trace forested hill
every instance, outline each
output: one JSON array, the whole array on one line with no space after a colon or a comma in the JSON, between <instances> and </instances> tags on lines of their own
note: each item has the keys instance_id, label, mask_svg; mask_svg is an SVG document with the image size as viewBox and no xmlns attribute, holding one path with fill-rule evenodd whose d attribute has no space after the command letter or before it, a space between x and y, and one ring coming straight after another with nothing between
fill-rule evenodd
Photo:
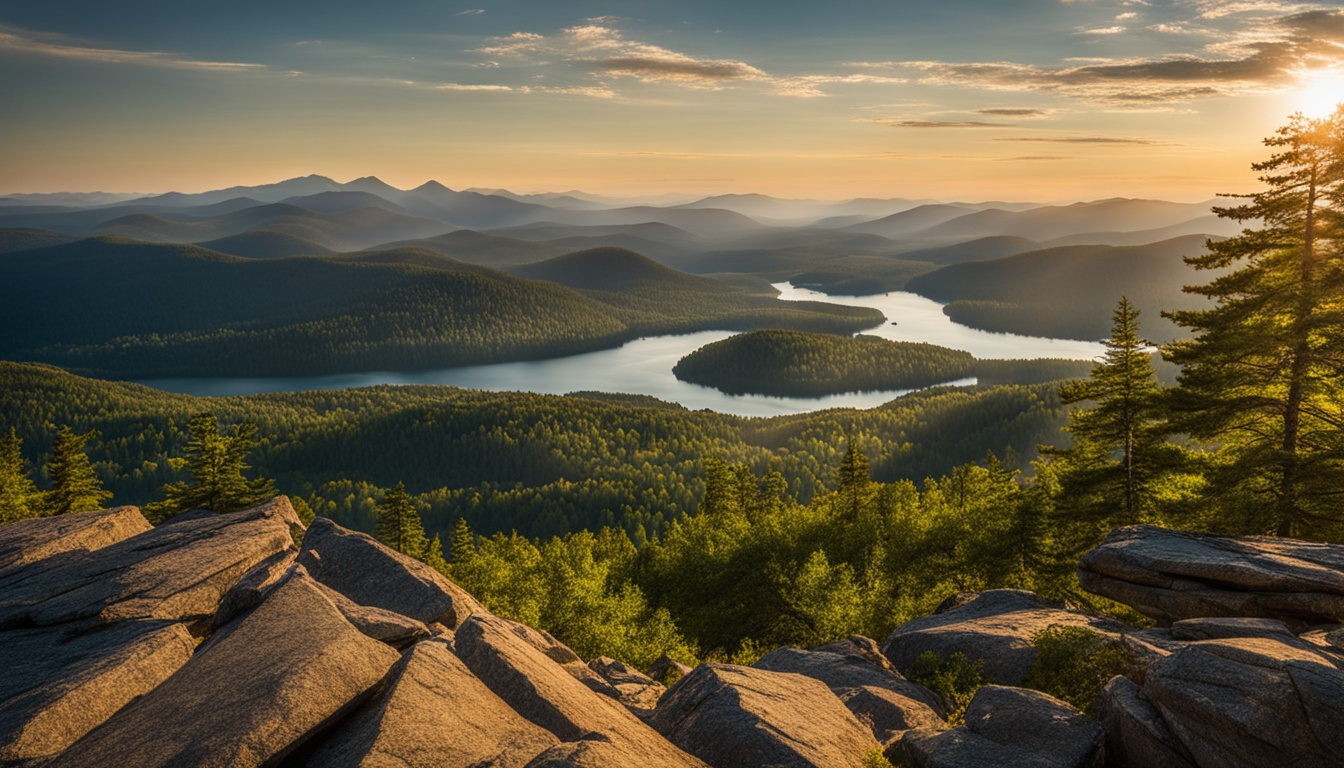
<instances>
[{"instance_id":1,"label":"forested hill","mask_svg":"<svg viewBox=\"0 0 1344 768\"><path fill-rule=\"evenodd\" d=\"M0 362L0 427L16 427L29 461L44 466L58 425L101 431L89 452L116 503L145 504L165 482L178 478L166 459L182 454L188 419L199 412L214 412L224 424L256 422L263 444L250 458L257 472L277 478L282 491L307 498L318 513L369 531L375 499L399 481L420 497L429 530L445 532L460 515L479 533L515 530L531 536L620 525L638 539L692 508L703 490L703 460L713 457L747 464L759 474L776 469L789 479L789 491L805 499L832 484L840 453L850 441L864 446L879 480L941 476L960 464L984 459L988 451L1026 461L1037 444L1056 441L1064 416L1052 384L921 391L870 410L840 409L761 420L641 405L619 400L474 391L443 387L390 387L216 398L172 394L132 384L87 379L47 366Z\"/></svg>"},{"instance_id":2,"label":"forested hill","mask_svg":"<svg viewBox=\"0 0 1344 768\"><path fill-rule=\"evenodd\" d=\"M910 389L943 383L973 375L975 360L969 353L924 343L896 342L873 336L848 337L781 330L763 330L740 335L709 344L682 358L672 371L681 380L712 387L731 394L751 393L782 396L815 397L846 392Z\"/></svg>"},{"instance_id":3,"label":"forested hill","mask_svg":"<svg viewBox=\"0 0 1344 768\"><path fill-rule=\"evenodd\" d=\"M651 283L682 289L694 289L715 292L727 291L727 286L711 279L676 271L627 249L611 247L601 247L576 252L539 262L512 268L513 273L530 278L545 280L577 289L601 291L621 291Z\"/></svg>"},{"instance_id":4,"label":"forested hill","mask_svg":"<svg viewBox=\"0 0 1344 768\"><path fill-rule=\"evenodd\" d=\"M870 309L789 303L743 293L714 282L713 292L675 286L586 295L550 282L529 280L458 261L430 251L407 250L349 258L339 256L249 260L194 246L97 237L70 243L0 255L0 358L45 362L110 377L311 375L362 370L431 368L556 356L612 346L642 333L777 326L850 333L881 323L881 314Z\"/></svg>"},{"instance_id":5,"label":"forested hill","mask_svg":"<svg viewBox=\"0 0 1344 768\"><path fill-rule=\"evenodd\" d=\"M1159 310L1197 308L1203 301L1182 292L1182 286L1203 283L1208 278L1183 263L1183 257L1204 253L1206 236L1190 235L1139 246L1066 246L1032 251L989 261L957 263L910 279L906 289L949 305L944 310L954 321L986 330L1088 340L1104 338L1109 330L1110 312L1122 294L1143 311L1145 336L1156 341L1170 340L1179 332L1175 325L1160 317Z\"/></svg>"}]
</instances>

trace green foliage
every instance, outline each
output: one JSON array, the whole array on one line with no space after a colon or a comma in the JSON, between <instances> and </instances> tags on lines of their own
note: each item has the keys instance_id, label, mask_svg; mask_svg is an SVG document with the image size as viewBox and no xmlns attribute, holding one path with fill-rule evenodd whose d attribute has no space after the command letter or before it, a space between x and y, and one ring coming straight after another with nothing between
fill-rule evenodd
<instances>
[{"instance_id":1,"label":"green foliage","mask_svg":"<svg viewBox=\"0 0 1344 768\"><path fill-rule=\"evenodd\" d=\"M1142 523L1169 523L1171 509L1181 494L1179 479L1187 463L1187 452L1169 441L1162 399L1147 344L1139 335L1139 311L1123 296L1113 313L1113 323L1103 359L1094 366L1090 378L1061 385L1060 399L1067 404L1090 402L1093 407L1072 410L1066 431L1075 439L1072 448L1048 452L1059 459L1060 490L1069 503L1058 510L1057 523L1075 536L1074 555L1080 555L1114 527Z\"/></svg>"},{"instance_id":2,"label":"green foliage","mask_svg":"<svg viewBox=\"0 0 1344 768\"><path fill-rule=\"evenodd\" d=\"M40 513L38 494L22 453L22 439L18 437L15 429L11 426L8 437L0 438L0 523L4 523L35 516Z\"/></svg>"},{"instance_id":3,"label":"green foliage","mask_svg":"<svg viewBox=\"0 0 1344 768\"><path fill-rule=\"evenodd\" d=\"M860 768L895 768L891 762L887 759L881 750L874 749L864 755L861 763L859 764Z\"/></svg>"},{"instance_id":4,"label":"green foliage","mask_svg":"<svg viewBox=\"0 0 1344 768\"><path fill-rule=\"evenodd\" d=\"M378 518L374 531L375 537L390 548L414 558L423 559L427 556L429 543L426 538L423 523L414 501L406 491L403 483L399 482L396 487L386 493L377 508ZM438 557L442 559L441 542Z\"/></svg>"},{"instance_id":5,"label":"green foliage","mask_svg":"<svg viewBox=\"0 0 1344 768\"><path fill-rule=\"evenodd\" d=\"M190 437L185 427L193 415L210 410L225 424L256 423L258 447L247 457L258 475L274 478L283 492L306 499L314 512L353 529L372 531L383 490L403 480L422 511L428 534L441 533L445 543L460 517L478 534L515 530L527 536L549 537L575 530L618 526L640 543L697 506L704 491L704 456L717 456L770 478L803 503L830 490L847 437L864 446L874 479L883 482L941 475L992 450L1029 456L1034 445L1056 439L1064 414L1051 385L923 390L874 409L827 411L762 419L601 401L590 398L462 390L448 387L407 386L268 394L248 397L196 398L129 384L81 378L49 367L0 362L0 423L14 424L32 463L42 460L32 446L51 444L54 423L104 433L90 453L108 489L126 503L144 504L163 485L184 479L163 457L181 453Z\"/></svg>"},{"instance_id":6,"label":"green foliage","mask_svg":"<svg viewBox=\"0 0 1344 768\"><path fill-rule=\"evenodd\" d=\"M1173 401L1175 428L1220 447L1208 471L1205 503L1215 510L1219 527L1235 532L1331 539L1344 535L1338 492L1344 485L1344 397L1340 351L1344 342L1344 151L1344 114L1342 110L1329 119L1309 120L1298 115L1264 143L1275 151L1268 160L1253 165L1265 187L1241 205L1216 209L1220 216L1240 222L1260 222L1260 228L1208 246L1207 254L1186 259L1194 268L1221 272L1210 283L1185 289L1214 303L1213 308L1171 312L1170 317L1193 332L1194 338L1169 345L1163 355L1184 368Z\"/></svg>"},{"instance_id":7,"label":"green foliage","mask_svg":"<svg viewBox=\"0 0 1344 768\"><path fill-rule=\"evenodd\" d=\"M1052 625L1033 637L1032 645L1038 652L1031 669L1022 686L1047 693L1076 707L1090 717L1094 716L1098 696L1103 686L1114 676L1126 673L1133 665L1133 660L1120 642L1085 627Z\"/></svg>"},{"instance_id":8,"label":"green foliage","mask_svg":"<svg viewBox=\"0 0 1344 768\"><path fill-rule=\"evenodd\" d=\"M100 435L96 429L77 434L66 424L58 431L46 469L52 484L51 489L42 494L40 504L43 514L53 515L102 509L113 496L111 492L104 489L86 452L86 444Z\"/></svg>"},{"instance_id":9,"label":"green foliage","mask_svg":"<svg viewBox=\"0 0 1344 768\"><path fill-rule=\"evenodd\" d=\"M423 560L428 565L445 576L449 574L450 567L444 555L441 538L439 534L435 534L427 546Z\"/></svg>"},{"instance_id":10,"label":"green foliage","mask_svg":"<svg viewBox=\"0 0 1344 768\"><path fill-rule=\"evenodd\" d=\"M159 490L165 499L146 506L146 512L160 520L190 509L207 509L222 513L241 510L271 498L278 493L273 481L266 478L248 479L244 473L251 467L246 462L248 455L259 445L257 424L247 422L236 424L231 434L220 434L217 416L212 413L201 413L191 418L188 427L190 436L184 450L187 457L173 461L174 468L186 468L190 474L190 480L167 483Z\"/></svg>"},{"instance_id":11,"label":"green foliage","mask_svg":"<svg viewBox=\"0 0 1344 768\"><path fill-rule=\"evenodd\" d=\"M929 344L891 341L873 336L852 337L779 330L762 330L735 336L705 346L682 358L672 370L679 379L716 388L731 394L752 393L781 396L813 397L857 391L912 389L971 376L975 359L968 353Z\"/></svg>"},{"instance_id":12,"label":"green foliage","mask_svg":"<svg viewBox=\"0 0 1344 768\"><path fill-rule=\"evenodd\" d=\"M964 722L965 711L977 691L989 682L983 675L983 661L978 659L973 661L960 651L954 652L945 661L932 651L926 651L918 656L912 664L908 679L924 686L942 698L948 709L948 722L954 726Z\"/></svg>"},{"instance_id":13,"label":"green foliage","mask_svg":"<svg viewBox=\"0 0 1344 768\"><path fill-rule=\"evenodd\" d=\"M621 530L608 527L597 534L580 532L537 543L516 535L497 534L482 540L469 558L455 560L450 567L451 577L493 612L551 632L585 658L606 654L644 668L665 653L677 658L694 659L699 655L678 631L668 611L650 606L639 587L627 580L635 552L633 545Z\"/></svg>"}]
</instances>

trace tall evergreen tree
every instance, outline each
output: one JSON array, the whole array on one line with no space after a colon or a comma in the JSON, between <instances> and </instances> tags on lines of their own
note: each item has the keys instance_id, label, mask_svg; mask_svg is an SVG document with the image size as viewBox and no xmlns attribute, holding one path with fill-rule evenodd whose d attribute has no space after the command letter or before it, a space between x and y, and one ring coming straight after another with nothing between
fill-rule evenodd
<instances>
[{"instance_id":1,"label":"tall evergreen tree","mask_svg":"<svg viewBox=\"0 0 1344 768\"><path fill-rule=\"evenodd\" d=\"M843 513L852 519L858 519L864 509L873 502L876 494L871 479L868 457L859 447L856 441L851 439L837 471L837 492Z\"/></svg>"},{"instance_id":2,"label":"tall evergreen tree","mask_svg":"<svg viewBox=\"0 0 1344 768\"><path fill-rule=\"evenodd\" d=\"M1268 160L1253 165L1267 189L1247 196L1245 204L1215 209L1219 216L1241 222L1260 222L1260 228L1220 242L1209 241L1206 254L1185 259L1194 268L1224 272L1205 285L1185 288L1216 303L1211 309L1169 313L1171 318L1195 332L1195 337L1166 347L1164 355L1184 367L1175 396L1176 426L1196 438L1221 445L1210 481L1209 502L1219 508L1224 528L1289 536L1329 537L1344 531L1339 495L1344 485L1344 399L1340 378L1344 371L1344 245L1340 219L1344 204L1344 111L1330 118L1313 121L1298 115L1264 143L1274 151Z\"/></svg>"},{"instance_id":3,"label":"tall evergreen tree","mask_svg":"<svg viewBox=\"0 0 1344 768\"><path fill-rule=\"evenodd\" d=\"M475 536L465 518L459 517L456 522L450 538L450 554L453 564L458 565L466 563L476 552Z\"/></svg>"},{"instance_id":4,"label":"tall evergreen tree","mask_svg":"<svg viewBox=\"0 0 1344 768\"><path fill-rule=\"evenodd\" d=\"M401 553L420 559L425 557L428 544L422 521L414 501L406 491L403 483L399 482L395 488L387 492L377 508L378 519L375 528L375 536L387 546Z\"/></svg>"},{"instance_id":5,"label":"tall evergreen tree","mask_svg":"<svg viewBox=\"0 0 1344 768\"><path fill-rule=\"evenodd\" d=\"M0 438L0 523L8 522L38 515L38 493L22 455L22 439L18 437L15 429L11 427L8 438Z\"/></svg>"},{"instance_id":6,"label":"tall evergreen tree","mask_svg":"<svg viewBox=\"0 0 1344 768\"><path fill-rule=\"evenodd\" d=\"M1101 527L1157 521L1156 497L1163 474L1175 468L1180 451L1166 441L1166 429L1160 415L1159 389L1147 342L1140 337L1139 311L1123 296L1113 312L1111 332L1103 359L1094 366L1090 379L1065 383L1060 390L1061 401L1071 405L1089 401L1095 404L1091 408L1071 410L1067 430L1075 440L1072 449L1054 452L1066 458L1062 483L1065 495L1073 508L1090 503L1095 508L1089 516Z\"/></svg>"},{"instance_id":7,"label":"tall evergreen tree","mask_svg":"<svg viewBox=\"0 0 1344 768\"><path fill-rule=\"evenodd\" d=\"M100 435L95 429L78 435L67 425L61 427L54 442L52 456L47 465L47 472L53 487L43 495L42 508L45 513L53 515L102 509L112 497L112 493L103 489L86 452L86 443Z\"/></svg>"},{"instance_id":8,"label":"tall evergreen tree","mask_svg":"<svg viewBox=\"0 0 1344 768\"><path fill-rule=\"evenodd\" d=\"M242 423L235 426L231 434L220 434L217 417L212 413L203 413L192 418L188 424L189 439L185 448L186 458L170 460L174 468L188 468L191 480L168 483L161 490L166 499L146 506L147 511L161 519L189 509L207 509L217 512L233 512L256 504L279 494L272 479L264 478L248 479L244 473L250 468L245 459L258 445L256 424Z\"/></svg>"},{"instance_id":9,"label":"tall evergreen tree","mask_svg":"<svg viewBox=\"0 0 1344 768\"><path fill-rule=\"evenodd\" d=\"M428 565L446 576L449 572L449 566L444 554L441 537L437 532L427 545L423 561Z\"/></svg>"}]
</instances>

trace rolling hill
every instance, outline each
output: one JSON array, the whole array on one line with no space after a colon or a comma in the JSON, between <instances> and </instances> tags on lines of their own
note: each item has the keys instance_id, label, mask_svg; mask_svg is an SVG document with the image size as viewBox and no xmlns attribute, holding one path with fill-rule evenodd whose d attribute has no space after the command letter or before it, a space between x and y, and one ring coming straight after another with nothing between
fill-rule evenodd
<instances>
[{"instance_id":1,"label":"rolling hill","mask_svg":"<svg viewBox=\"0 0 1344 768\"><path fill-rule=\"evenodd\" d=\"M864 234L871 234L889 238L897 238L915 232L921 231L950 220L956 219L970 213L973 209L963 206L944 204L926 204L874 220L845 227L843 231Z\"/></svg>"},{"instance_id":2,"label":"rolling hill","mask_svg":"<svg viewBox=\"0 0 1344 768\"><path fill-rule=\"evenodd\" d=\"M708 279L674 273L635 254L621 253L626 283L582 292L548 281L527 279L455 260L434 251L407 248L329 257L246 259L191 245L154 243L102 236L76 242L6 254L0 265L0 358L50 363L100 375L129 377L310 375L365 370L408 370L559 356L616 345L637 335L713 328L738 329L779 326L851 332L882 322L874 310L785 302L746 293ZM584 256L563 263L582 270Z\"/></svg>"},{"instance_id":3,"label":"rolling hill","mask_svg":"<svg viewBox=\"0 0 1344 768\"><path fill-rule=\"evenodd\" d=\"M494 235L463 229L430 238L383 243L376 248L385 249L410 247L428 249L465 262L500 268L544 260L575 250L562 245Z\"/></svg>"},{"instance_id":4,"label":"rolling hill","mask_svg":"<svg viewBox=\"0 0 1344 768\"><path fill-rule=\"evenodd\" d=\"M1118 232L1155 229L1182 223L1209 213L1210 203L1185 204L1154 200L1116 198L1101 201L1083 202L1062 206L1044 206L1021 211L989 209L969 213L931 225L916 232L921 237L935 238L948 237L968 238L995 235L1010 235L1041 241L1089 232Z\"/></svg>"},{"instance_id":5,"label":"rolling hill","mask_svg":"<svg viewBox=\"0 0 1344 768\"><path fill-rule=\"evenodd\" d=\"M1111 309L1123 294L1142 311L1143 334L1156 342L1174 338L1181 329L1159 316L1160 310L1199 307L1204 300L1181 292L1182 285L1206 283L1211 275L1199 273L1184 264L1182 257L1203 252L1205 238L1199 234L1138 246L1067 246L1027 252L996 260L953 264L911 279L906 287L911 291L949 305L943 311L957 322L994 331L1083 339L1102 339L1109 334Z\"/></svg>"},{"instance_id":6,"label":"rolling hill","mask_svg":"<svg viewBox=\"0 0 1344 768\"><path fill-rule=\"evenodd\" d=\"M256 259L271 259L305 255L319 255L333 253L331 249L286 232L260 229L199 243L200 247L231 255Z\"/></svg>"},{"instance_id":7,"label":"rolling hill","mask_svg":"<svg viewBox=\"0 0 1344 768\"><path fill-rule=\"evenodd\" d=\"M1040 248L1040 243L1024 238L1004 235L986 237L939 247L924 248L900 253L898 258L914 261L921 261L944 265L964 262L993 260Z\"/></svg>"},{"instance_id":8,"label":"rolling hill","mask_svg":"<svg viewBox=\"0 0 1344 768\"><path fill-rule=\"evenodd\" d=\"M12 228L10 229L0 229L0 254L8 253L68 243L80 239L76 236L50 230L26 228Z\"/></svg>"}]
</instances>

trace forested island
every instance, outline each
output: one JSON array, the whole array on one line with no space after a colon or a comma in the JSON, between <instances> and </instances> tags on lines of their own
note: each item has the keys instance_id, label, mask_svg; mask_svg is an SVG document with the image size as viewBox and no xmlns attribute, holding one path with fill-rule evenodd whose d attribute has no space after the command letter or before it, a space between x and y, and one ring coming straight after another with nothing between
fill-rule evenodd
<instances>
[{"instance_id":1,"label":"forested island","mask_svg":"<svg viewBox=\"0 0 1344 768\"><path fill-rule=\"evenodd\" d=\"M969 353L925 343L900 342L862 335L851 337L770 329L741 334L705 346L682 358L672 370L683 381L709 386L731 394L758 394L782 396L815 397L848 392L915 389L971 376L975 360Z\"/></svg>"}]
</instances>

